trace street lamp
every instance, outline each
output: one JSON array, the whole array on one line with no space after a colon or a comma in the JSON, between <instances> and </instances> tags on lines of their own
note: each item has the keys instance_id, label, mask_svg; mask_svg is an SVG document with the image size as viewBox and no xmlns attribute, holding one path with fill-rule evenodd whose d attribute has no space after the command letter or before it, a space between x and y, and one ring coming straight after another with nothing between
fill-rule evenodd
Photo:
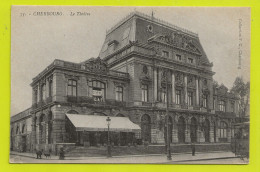
<instances>
[{"instance_id":1,"label":"street lamp","mask_svg":"<svg viewBox=\"0 0 260 172\"><path fill-rule=\"evenodd\" d=\"M106 120L107 121L108 131L107 147L107 157L111 157L111 151L110 138L110 133L109 128L111 120L108 116Z\"/></svg>"}]
</instances>

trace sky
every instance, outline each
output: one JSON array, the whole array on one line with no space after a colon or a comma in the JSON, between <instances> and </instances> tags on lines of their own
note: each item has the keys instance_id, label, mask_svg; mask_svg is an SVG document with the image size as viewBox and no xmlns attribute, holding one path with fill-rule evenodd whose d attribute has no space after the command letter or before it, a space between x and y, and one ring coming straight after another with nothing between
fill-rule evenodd
<instances>
[{"instance_id":1,"label":"sky","mask_svg":"<svg viewBox=\"0 0 260 172\"><path fill-rule=\"evenodd\" d=\"M210 62L213 62L213 71L217 73L213 77L219 84L223 83L226 87L231 88L236 77L241 75L245 81L250 81L250 8L243 8L185 7L106 7L72 6L12 6L11 31L11 115L16 114L30 107L32 103L32 90L30 86L32 79L56 59L74 62L81 62L93 57L97 57L105 39L106 30L108 30L130 13L136 11L151 15L153 11L155 17L184 28L199 34L199 39ZM43 16L37 15L37 12L62 12L62 16ZM77 15L77 12L85 13L87 15ZM241 63L241 69L238 69L239 60Z\"/></svg>"}]
</instances>

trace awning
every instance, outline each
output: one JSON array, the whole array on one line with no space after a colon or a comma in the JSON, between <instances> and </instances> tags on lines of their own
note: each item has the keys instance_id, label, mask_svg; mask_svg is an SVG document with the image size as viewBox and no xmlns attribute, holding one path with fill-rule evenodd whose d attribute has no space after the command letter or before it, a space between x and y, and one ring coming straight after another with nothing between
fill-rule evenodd
<instances>
[{"instance_id":1,"label":"awning","mask_svg":"<svg viewBox=\"0 0 260 172\"><path fill-rule=\"evenodd\" d=\"M106 122L107 116L86 115L82 114L66 114L66 115L75 127L76 129L76 131L107 131L108 129L107 120ZM140 130L140 127L129 120L129 118L125 117L113 117L109 116L110 120L111 118L110 125L110 131L116 131L129 132L133 132L136 130Z\"/></svg>"}]
</instances>

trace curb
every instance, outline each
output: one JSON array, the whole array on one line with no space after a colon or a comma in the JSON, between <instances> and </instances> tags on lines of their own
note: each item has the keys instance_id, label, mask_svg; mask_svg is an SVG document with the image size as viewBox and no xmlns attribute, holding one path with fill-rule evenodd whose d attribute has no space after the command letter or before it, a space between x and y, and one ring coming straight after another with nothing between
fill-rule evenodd
<instances>
[{"instance_id":1,"label":"curb","mask_svg":"<svg viewBox=\"0 0 260 172\"><path fill-rule=\"evenodd\" d=\"M116 156L112 156L112 158L122 158L139 157L158 156L166 155L164 154L145 154L143 155L130 155ZM81 160L98 159L107 159L107 157L106 156L98 157L83 157L81 158L77 157L73 158L69 157L66 158L66 156L65 156L65 160ZM198 159L190 160L172 161L175 162L180 162L197 161L219 159L238 158L234 156L228 156L228 157L210 158ZM24 157L35 158L36 160L36 156L28 155L18 154L14 153L10 153L10 155L22 156ZM203 152L198 152L195 154L199 154L216 153L220 153L225 151L215 151L217 152L212 151L210 152L205 153ZM189 152L185 152L187 153L173 153L172 156L187 154L192 154ZM44 159L47 160L58 160L60 159L56 156L52 156L55 158L51 159Z\"/></svg>"}]
</instances>

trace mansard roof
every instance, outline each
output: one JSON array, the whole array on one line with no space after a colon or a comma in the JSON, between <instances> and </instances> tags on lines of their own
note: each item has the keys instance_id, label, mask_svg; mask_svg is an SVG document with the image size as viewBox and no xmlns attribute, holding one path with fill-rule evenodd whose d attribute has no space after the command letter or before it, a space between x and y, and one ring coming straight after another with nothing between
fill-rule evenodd
<instances>
[{"instance_id":1,"label":"mansard roof","mask_svg":"<svg viewBox=\"0 0 260 172\"><path fill-rule=\"evenodd\" d=\"M195 33L164 21L142 13L138 12L133 12L122 20L109 30L107 31L105 40L99 55L101 59L103 59L108 56L114 52L119 50L129 44L129 42L133 42L138 41L139 43L148 44L148 41L152 41L156 39L161 36L171 38L174 40L178 40L175 38L181 38L177 42L185 46L185 49L191 52L196 52L200 57L201 64L205 65L212 66L207 57L205 51L204 51L199 39L198 34Z\"/></svg>"}]
</instances>

